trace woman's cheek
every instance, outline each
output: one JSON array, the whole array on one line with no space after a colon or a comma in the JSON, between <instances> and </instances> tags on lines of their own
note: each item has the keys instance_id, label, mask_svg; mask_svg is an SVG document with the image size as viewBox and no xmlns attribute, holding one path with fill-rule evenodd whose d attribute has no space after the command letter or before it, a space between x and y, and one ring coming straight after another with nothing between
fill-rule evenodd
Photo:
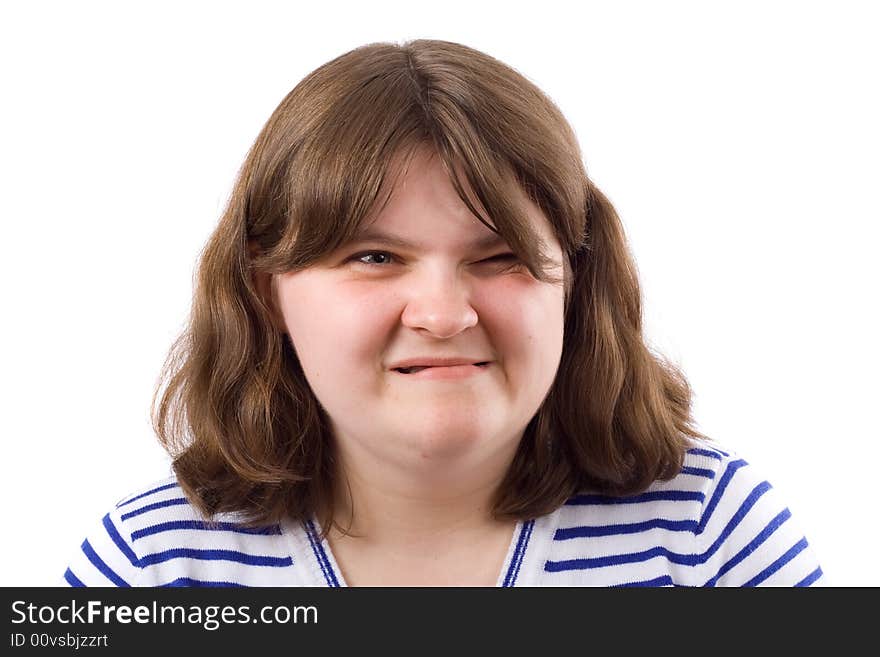
<instances>
[{"instance_id":1,"label":"woman's cheek","mask_svg":"<svg viewBox=\"0 0 880 657\"><path fill-rule=\"evenodd\" d=\"M364 285L360 285L355 290L349 289L336 295L334 303L336 307L331 326L326 335L332 335L327 346L334 354L344 354L350 361L381 368L382 360L393 346L391 343L395 337L403 307L403 297L395 293L391 286L375 286L371 289Z\"/></svg>"},{"instance_id":2,"label":"woman's cheek","mask_svg":"<svg viewBox=\"0 0 880 657\"><path fill-rule=\"evenodd\" d=\"M539 320L546 310L540 283L533 278L522 275L498 276L476 287L473 299L475 308L483 315L486 323L495 322L503 318L512 329L530 322L531 318Z\"/></svg>"}]
</instances>

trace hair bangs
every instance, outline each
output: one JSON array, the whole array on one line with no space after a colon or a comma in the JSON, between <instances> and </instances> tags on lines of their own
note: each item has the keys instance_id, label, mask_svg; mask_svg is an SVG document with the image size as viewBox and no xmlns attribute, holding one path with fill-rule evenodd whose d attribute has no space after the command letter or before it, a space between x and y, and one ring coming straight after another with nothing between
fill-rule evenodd
<instances>
[{"instance_id":1,"label":"hair bangs","mask_svg":"<svg viewBox=\"0 0 880 657\"><path fill-rule=\"evenodd\" d=\"M280 143L274 148L262 148L273 156L262 158L274 166L275 181L253 199L254 209L266 198L265 221L251 221L252 231L247 237L258 242L262 254L252 263L259 272L280 273L309 267L354 238L365 223L385 206L411 154L418 147L429 147L440 157L457 193L474 217L501 236L537 280L563 286L568 300L571 280L569 261L563 257L561 276L558 262L545 254L546 247L530 222L527 204L530 200L545 214L565 253L571 251L571 232L564 215L579 216L578 211L560 212L553 182L543 179L534 165L528 173L522 163L546 160L546 143L530 150L513 136L503 137L484 114L469 113L465 108L486 102L487 90L467 92L476 81L451 79L453 73L431 62L443 53L368 46L348 54L348 61L334 60L317 69L290 93L276 111L276 123L290 122L274 131ZM499 122L507 126L528 113L525 107L512 107L498 100ZM301 107L298 113L284 106L288 105ZM475 95L463 102L462 94Z\"/></svg>"},{"instance_id":2,"label":"hair bangs","mask_svg":"<svg viewBox=\"0 0 880 657\"><path fill-rule=\"evenodd\" d=\"M526 203L535 201L521 183L510 163L498 158L490 144L486 143L476 126L464 125L443 133L436 148L458 196L479 221L503 237L517 257L522 261L537 280L555 285L568 283L568 275L557 275L560 263L545 253L546 245L535 229L529 217ZM548 217L552 230L557 233L552 218ZM562 262L563 269L567 270L566 262ZM539 203L535 205L545 214Z\"/></svg>"},{"instance_id":3,"label":"hair bangs","mask_svg":"<svg viewBox=\"0 0 880 657\"><path fill-rule=\"evenodd\" d=\"M264 257L255 260L255 268L270 273L281 273L310 266L352 239L367 218L386 202L392 190L387 180L394 177L395 156L428 139L424 124L412 104L411 92L400 76L386 75L373 78L344 92L327 89L319 108L321 116L299 140L292 140L285 153L279 157L272 201L276 209L274 219L264 222L267 230L253 232L249 237L259 243ZM364 107L376 108L375 111L364 111Z\"/></svg>"}]
</instances>

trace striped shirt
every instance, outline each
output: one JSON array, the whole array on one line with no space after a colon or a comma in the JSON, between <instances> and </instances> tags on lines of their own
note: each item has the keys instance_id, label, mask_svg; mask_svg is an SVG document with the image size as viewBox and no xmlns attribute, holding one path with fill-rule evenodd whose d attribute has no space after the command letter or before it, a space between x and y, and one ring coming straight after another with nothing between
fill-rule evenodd
<instances>
[{"instance_id":1,"label":"striped shirt","mask_svg":"<svg viewBox=\"0 0 880 657\"><path fill-rule=\"evenodd\" d=\"M656 482L641 494L619 498L587 494L575 496L554 512L540 518L517 522L497 586L805 586L825 584L823 573L809 545L772 487L739 457L703 443L687 452L683 469L672 480ZM244 528L237 514L221 514L209 525L188 501L173 475L121 500L98 524L75 553L60 583L72 586L346 586L328 542L320 539L314 522L285 522L256 529Z\"/></svg>"}]
</instances>

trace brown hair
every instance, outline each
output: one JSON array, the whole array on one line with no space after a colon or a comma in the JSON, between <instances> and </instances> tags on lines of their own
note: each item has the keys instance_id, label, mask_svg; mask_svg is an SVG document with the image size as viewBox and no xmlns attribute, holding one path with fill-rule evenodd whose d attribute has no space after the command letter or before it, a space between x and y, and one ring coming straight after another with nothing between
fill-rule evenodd
<instances>
[{"instance_id":1,"label":"brown hair","mask_svg":"<svg viewBox=\"0 0 880 657\"><path fill-rule=\"evenodd\" d=\"M623 495L639 492L658 479L669 479L680 470L690 437L700 437L690 418L691 391L681 372L646 346L642 333L640 288L619 218L609 202L588 178L574 132L553 102L518 72L488 55L459 44L418 39L404 44L370 44L345 53L308 74L281 102L263 128L245 160L224 213L201 256L189 325L170 350L153 403L153 421L158 437L173 458L173 468L187 496L206 515L233 510L254 525L317 515L324 532L332 523L334 441L327 420L304 375L291 342L274 321L273 299L255 282L259 277L308 267L349 240L383 197L396 155L426 143L439 155L461 199L481 221L501 234L538 280L550 280L547 260L516 197L522 191L545 213L564 252L565 318L563 351L555 382L527 428L493 505L496 518L528 519L550 512L578 491Z\"/></svg>"}]
</instances>

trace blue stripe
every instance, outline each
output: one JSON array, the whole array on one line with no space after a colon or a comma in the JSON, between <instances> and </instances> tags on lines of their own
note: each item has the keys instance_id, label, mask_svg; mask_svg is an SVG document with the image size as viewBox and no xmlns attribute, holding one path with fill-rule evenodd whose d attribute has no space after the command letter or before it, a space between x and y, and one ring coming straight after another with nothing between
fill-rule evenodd
<instances>
[{"instance_id":1,"label":"blue stripe","mask_svg":"<svg viewBox=\"0 0 880 657\"><path fill-rule=\"evenodd\" d=\"M533 532L534 525L534 521L532 520L527 523L528 527L523 530L527 532L519 556L518 562L511 582L511 586L514 586L518 577L528 546L530 542L530 538Z\"/></svg>"},{"instance_id":2,"label":"blue stripe","mask_svg":"<svg viewBox=\"0 0 880 657\"><path fill-rule=\"evenodd\" d=\"M116 505L118 509L129 504L137 500L163 490L165 490L179 486L179 483L171 483L169 484L163 485L138 495Z\"/></svg>"},{"instance_id":3,"label":"blue stripe","mask_svg":"<svg viewBox=\"0 0 880 657\"><path fill-rule=\"evenodd\" d=\"M657 528L672 531L683 531L696 532L697 522L693 520L674 521L665 519L654 519L647 521L635 523L597 526L579 526L557 529L554 535L554 540L567 540L575 538L620 535L638 533Z\"/></svg>"},{"instance_id":4,"label":"blue stripe","mask_svg":"<svg viewBox=\"0 0 880 657\"><path fill-rule=\"evenodd\" d=\"M781 512L772 520L768 524L755 538L722 566L715 575L703 585L704 587L714 586L720 578L752 553L764 542L786 521L791 517L790 511L786 508Z\"/></svg>"},{"instance_id":5,"label":"blue stripe","mask_svg":"<svg viewBox=\"0 0 880 657\"><path fill-rule=\"evenodd\" d=\"M534 525L534 520L530 520L522 524L514 552L511 558L511 562L502 585L504 587L514 587L529 541Z\"/></svg>"},{"instance_id":6,"label":"blue stripe","mask_svg":"<svg viewBox=\"0 0 880 657\"><path fill-rule=\"evenodd\" d=\"M742 521L757 502L765 493L771 489L770 484L765 481L758 484L740 506L728 522L724 529L709 549L711 553L715 552Z\"/></svg>"},{"instance_id":7,"label":"blue stripe","mask_svg":"<svg viewBox=\"0 0 880 657\"><path fill-rule=\"evenodd\" d=\"M823 572L819 566L813 572L795 585L795 587L808 587L822 576Z\"/></svg>"},{"instance_id":8,"label":"blue stripe","mask_svg":"<svg viewBox=\"0 0 880 657\"><path fill-rule=\"evenodd\" d=\"M304 524L304 528L312 550L315 557L328 585L329 586L334 586L328 573L328 565L325 561L323 551L318 549L318 543L313 534L311 521L306 521Z\"/></svg>"},{"instance_id":9,"label":"blue stripe","mask_svg":"<svg viewBox=\"0 0 880 657\"><path fill-rule=\"evenodd\" d=\"M81 547L83 551L91 563L103 574L111 581L119 587L130 587L130 585L110 568L97 554L92 547L86 538Z\"/></svg>"},{"instance_id":10,"label":"blue stripe","mask_svg":"<svg viewBox=\"0 0 880 657\"><path fill-rule=\"evenodd\" d=\"M688 466L686 466L681 469L680 474L694 475L710 479L714 479L715 475L715 471L707 469Z\"/></svg>"},{"instance_id":11,"label":"blue stripe","mask_svg":"<svg viewBox=\"0 0 880 657\"><path fill-rule=\"evenodd\" d=\"M245 587L244 585L237 583L223 581L219 582L198 580L186 577L181 577L165 584L159 585L159 587L213 587Z\"/></svg>"},{"instance_id":12,"label":"blue stripe","mask_svg":"<svg viewBox=\"0 0 880 657\"><path fill-rule=\"evenodd\" d=\"M191 520L180 520L161 523L132 532L132 541L145 537L167 531L186 529L191 530L220 531L227 531L237 533L257 535L280 535L281 531L278 525L254 528L243 527L237 523L221 522L212 523L203 521Z\"/></svg>"},{"instance_id":13,"label":"blue stripe","mask_svg":"<svg viewBox=\"0 0 880 657\"><path fill-rule=\"evenodd\" d=\"M654 579L635 582L631 582L622 584L614 585L610 588L650 587L674 586L674 582L668 574Z\"/></svg>"},{"instance_id":14,"label":"blue stripe","mask_svg":"<svg viewBox=\"0 0 880 657\"><path fill-rule=\"evenodd\" d=\"M528 523L523 523L520 529L514 551L511 557L511 561L502 584L503 588L512 586L515 579L524 549L524 543L526 542L529 528Z\"/></svg>"},{"instance_id":15,"label":"blue stripe","mask_svg":"<svg viewBox=\"0 0 880 657\"><path fill-rule=\"evenodd\" d=\"M121 515L121 520L126 520L132 517L157 509L180 505L186 505L190 502L185 498L173 498L168 500L163 501L147 505L125 514Z\"/></svg>"},{"instance_id":16,"label":"blue stripe","mask_svg":"<svg viewBox=\"0 0 880 657\"><path fill-rule=\"evenodd\" d=\"M736 461L729 463L712 496L704 511L697 530L698 534L702 533L711 516L721 499L729 483L738 469L748 464L741 459Z\"/></svg>"},{"instance_id":17,"label":"blue stripe","mask_svg":"<svg viewBox=\"0 0 880 657\"><path fill-rule=\"evenodd\" d=\"M793 546L775 561L742 586L747 587L754 587L764 581L781 568L807 547L807 542L804 537ZM788 508L784 510L788 513Z\"/></svg>"},{"instance_id":18,"label":"blue stripe","mask_svg":"<svg viewBox=\"0 0 880 657\"><path fill-rule=\"evenodd\" d=\"M75 587L85 587L86 585L74 575L72 571L68 568L64 574L64 578L70 586Z\"/></svg>"},{"instance_id":19,"label":"blue stripe","mask_svg":"<svg viewBox=\"0 0 880 657\"><path fill-rule=\"evenodd\" d=\"M705 498L703 493L696 491L689 491L669 490L667 491L652 491L633 496L623 497L618 497L602 495L579 495L571 498L564 504L569 505L600 505L631 504L654 501L696 501L703 502Z\"/></svg>"},{"instance_id":20,"label":"blue stripe","mask_svg":"<svg viewBox=\"0 0 880 657\"><path fill-rule=\"evenodd\" d=\"M315 532L313 522L310 520L305 523L306 533L315 556L327 582L329 587L339 587L340 585L333 568Z\"/></svg>"},{"instance_id":21,"label":"blue stripe","mask_svg":"<svg viewBox=\"0 0 880 657\"><path fill-rule=\"evenodd\" d=\"M120 535L111 520L109 514L105 514L103 521L103 525L113 542L126 557L133 566L139 567L140 565L138 557Z\"/></svg>"},{"instance_id":22,"label":"blue stripe","mask_svg":"<svg viewBox=\"0 0 880 657\"><path fill-rule=\"evenodd\" d=\"M572 559L560 561L545 561L544 571L553 572L572 570L583 570L623 564L647 561L659 556L666 557L670 562L690 566L697 565L706 561L715 553L755 503L770 487L768 483L764 482L757 486L743 503L714 543L703 554L682 554L673 552L664 547L659 546L641 552L633 553L612 555L603 557Z\"/></svg>"},{"instance_id":23,"label":"blue stripe","mask_svg":"<svg viewBox=\"0 0 880 657\"><path fill-rule=\"evenodd\" d=\"M570 559L558 561L545 561L544 570L548 572L559 572L573 570L586 570L616 565L646 561L659 556L665 556L671 561L678 563L678 559L684 559L693 560L698 563L699 555L678 555L663 547L657 547L637 553L615 555L604 557Z\"/></svg>"},{"instance_id":24,"label":"blue stripe","mask_svg":"<svg viewBox=\"0 0 880 657\"><path fill-rule=\"evenodd\" d=\"M728 454L720 450L714 450L698 448L691 448L686 450L688 454L699 455L708 457L720 460L724 457L728 456Z\"/></svg>"},{"instance_id":25,"label":"blue stripe","mask_svg":"<svg viewBox=\"0 0 880 657\"><path fill-rule=\"evenodd\" d=\"M276 567L286 567L292 565L292 559L288 557L279 557L256 555L249 554L233 550L212 550L189 548L175 548L166 551L145 555L141 560L141 566L153 565L177 558L188 558L212 561L231 561L248 565Z\"/></svg>"}]
</instances>

